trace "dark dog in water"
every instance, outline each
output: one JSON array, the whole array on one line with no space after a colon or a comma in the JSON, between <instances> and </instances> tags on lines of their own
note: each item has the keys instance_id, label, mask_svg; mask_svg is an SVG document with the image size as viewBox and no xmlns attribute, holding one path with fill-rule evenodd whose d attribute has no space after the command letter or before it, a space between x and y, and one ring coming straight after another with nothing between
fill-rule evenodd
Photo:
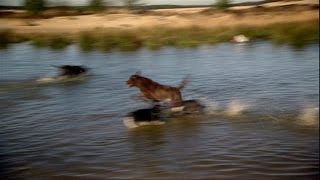
<instances>
[{"instance_id":1,"label":"dark dog in water","mask_svg":"<svg viewBox=\"0 0 320 180\"><path fill-rule=\"evenodd\" d=\"M154 107L145 109L141 109L131 112L124 118L123 122L126 127L131 128L135 128L140 126L149 125L160 125L166 123L165 119L167 119L171 117L176 117L186 115L198 115L204 112L205 106L202 105L199 101L195 100L187 100L182 102L183 106L182 105L182 110L178 112L172 112L170 109L156 105Z\"/></svg>"},{"instance_id":2,"label":"dark dog in water","mask_svg":"<svg viewBox=\"0 0 320 180\"><path fill-rule=\"evenodd\" d=\"M36 81L42 83L47 83L58 82L62 80L73 80L78 78L75 78L83 75L87 75L86 74L88 70L88 69L82 66L67 65L57 66L51 65L54 67L59 69L61 73L54 77L45 77L37 79Z\"/></svg>"},{"instance_id":3,"label":"dark dog in water","mask_svg":"<svg viewBox=\"0 0 320 180\"><path fill-rule=\"evenodd\" d=\"M166 85L160 84L148 78L142 76L138 73L137 73L133 75L128 79L127 84L130 87L135 87L139 88L141 92L140 96L144 97L148 99L156 102L169 100L171 102L171 106L173 107L177 107L182 106L182 100L181 89L183 89L187 83L187 79L184 79L178 87L174 87Z\"/></svg>"},{"instance_id":4,"label":"dark dog in water","mask_svg":"<svg viewBox=\"0 0 320 180\"><path fill-rule=\"evenodd\" d=\"M82 75L86 73L87 73L88 69L82 66L66 65L62 65L64 66L55 66L53 67L59 68L61 72L58 76L60 77L64 77L71 78L76 77L80 75Z\"/></svg>"},{"instance_id":5,"label":"dark dog in water","mask_svg":"<svg viewBox=\"0 0 320 180\"><path fill-rule=\"evenodd\" d=\"M123 121L124 125L129 128L134 128L145 125L160 125L165 123L165 122L161 120L161 110L159 105L155 105L154 107L145 109L141 109L131 112L127 115Z\"/></svg>"},{"instance_id":6,"label":"dark dog in water","mask_svg":"<svg viewBox=\"0 0 320 180\"><path fill-rule=\"evenodd\" d=\"M137 110L133 112L129 113L129 116L132 116L135 120L136 122L147 121L151 122L152 121L158 120L160 119L160 115L161 109L160 111L160 106L157 105L153 107L148 109L143 109Z\"/></svg>"},{"instance_id":7,"label":"dark dog in water","mask_svg":"<svg viewBox=\"0 0 320 180\"><path fill-rule=\"evenodd\" d=\"M204 112L205 106L200 103L199 101L195 100L186 100L184 101L183 102L183 108L181 112L183 114L199 114Z\"/></svg>"}]
</instances>

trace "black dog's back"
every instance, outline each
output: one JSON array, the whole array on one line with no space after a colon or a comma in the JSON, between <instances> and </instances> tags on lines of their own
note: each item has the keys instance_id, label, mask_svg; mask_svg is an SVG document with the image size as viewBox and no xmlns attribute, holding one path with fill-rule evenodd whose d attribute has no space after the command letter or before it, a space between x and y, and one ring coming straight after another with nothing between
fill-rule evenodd
<instances>
[{"instance_id":1,"label":"black dog's back","mask_svg":"<svg viewBox=\"0 0 320 180\"><path fill-rule=\"evenodd\" d=\"M183 107L184 105L183 112L186 114L193 114L202 113L204 111L205 107L205 106L200 103L199 101L195 100L187 100L183 101Z\"/></svg>"},{"instance_id":2,"label":"black dog's back","mask_svg":"<svg viewBox=\"0 0 320 180\"><path fill-rule=\"evenodd\" d=\"M129 113L129 116L133 117L135 121L150 121L159 120L160 118L160 107L158 106L154 106L153 108L145 109L136 110L136 111Z\"/></svg>"},{"instance_id":3,"label":"black dog's back","mask_svg":"<svg viewBox=\"0 0 320 180\"><path fill-rule=\"evenodd\" d=\"M136 122L141 121L153 121L160 120L164 115L168 115L167 113L171 111L167 111L163 106L162 109L160 105L155 105L154 107L145 109L140 109L132 112L128 114L128 116L133 117ZM179 115L188 114L198 114L203 112L205 107L206 106L204 106L196 100L185 100L187 101L183 101L183 109L177 113L178 112L171 112L172 115L174 115L181 114Z\"/></svg>"}]
</instances>

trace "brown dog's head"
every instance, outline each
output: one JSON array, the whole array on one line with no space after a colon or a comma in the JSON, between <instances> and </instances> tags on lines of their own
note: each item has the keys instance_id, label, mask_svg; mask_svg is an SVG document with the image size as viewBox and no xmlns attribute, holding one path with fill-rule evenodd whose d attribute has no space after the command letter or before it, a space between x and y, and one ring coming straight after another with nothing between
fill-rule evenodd
<instances>
[{"instance_id":1,"label":"brown dog's head","mask_svg":"<svg viewBox=\"0 0 320 180\"><path fill-rule=\"evenodd\" d=\"M144 84L149 81L152 81L150 80L149 79L142 76L141 77L141 72L139 71L137 72L133 75L131 75L129 79L128 78L127 83L128 87L139 87L143 84Z\"/></svg>"},{"instance_id":2,"label":"brown dog's head","mask_svg":"<svg viewBox=\"0 0 320 180\"><path fill-rule=\"evenodd\" d=\"M140 76L136 74L135 75L131 75L127 82L128 87L132 87L137 86L141 77L142 76Z\"/></svg>"}]
</instances>

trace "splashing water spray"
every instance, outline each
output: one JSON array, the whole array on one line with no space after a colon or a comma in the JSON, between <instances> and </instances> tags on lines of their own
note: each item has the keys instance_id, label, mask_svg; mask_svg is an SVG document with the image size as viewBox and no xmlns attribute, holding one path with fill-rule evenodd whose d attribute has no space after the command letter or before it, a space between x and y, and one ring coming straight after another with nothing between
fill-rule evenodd
<instances>
[{"instance_id":1,"label":"splashing water spray","mask_svg":"<svg viewBox=\"0 0 320 180\"><path fill-rule=\"evenodd\" d=\"M244 111L248 109L250 106L249 104L242 102L238 100L234 100L230 102L227 106L225 110L225 114L229 116L237 116L242 115Z\"/></svg>"},{"instance_id":2,"label":"splashing water spray","mask_svg":"<svg viewBox=\"0 0 320 180\"><path fill-rule=\"evenodd\" d=\"M298 116L298 121L296 122L300 125L309 126L314 126L319 125L319 107L305 107L300 113Z\"/></svg>"}]
</instances>

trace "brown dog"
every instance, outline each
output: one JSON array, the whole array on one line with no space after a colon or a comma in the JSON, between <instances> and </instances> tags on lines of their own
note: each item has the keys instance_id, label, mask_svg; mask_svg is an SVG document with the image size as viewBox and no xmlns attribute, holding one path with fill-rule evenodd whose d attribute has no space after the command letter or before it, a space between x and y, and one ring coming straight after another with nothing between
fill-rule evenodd
<instances>
[{"instance_id":1,"label":"brown dog","mask_svg":"<svg viewBox=\"0 0 320 180\"><path fill-rule=\"evenodd\" d=\"M167 85L163 85L153 81L136 73L136 74L132 75L127 82L128 87L137 87L140 89L141 93L142 96L153 101L160 101L169 100L171 103L172 107L177 107L182 106L182 98L180 90L187 84L187 79L184 79L178 87L172 87Z\"/></svg>"}]
</instances>

